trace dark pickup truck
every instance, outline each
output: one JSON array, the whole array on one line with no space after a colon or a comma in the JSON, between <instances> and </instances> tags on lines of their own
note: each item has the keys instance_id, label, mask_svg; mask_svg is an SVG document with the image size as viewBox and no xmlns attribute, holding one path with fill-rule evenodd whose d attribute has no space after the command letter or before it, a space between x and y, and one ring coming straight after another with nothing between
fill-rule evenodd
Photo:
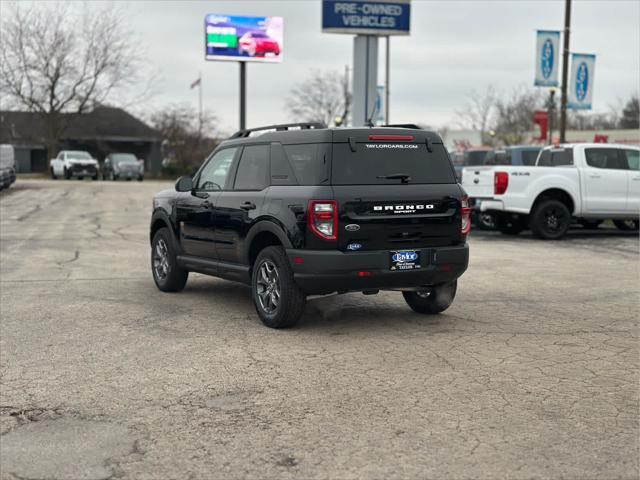
<instances>
[{"instance_id":1,"label":"dark pickup truck","mask_svg":"<svg viewBox=\"0 0 640 480\"><path fill-rule=\"evenodd\" d=\"M458 277L467 269L470 214L466 193L456 181L454 169L438 134L412 128L328 128L318 124L287 124L240 131L217 147L194 175L179 178L174 189L155 195L150 233L152 273L159 290L173 292L184 289L189 272L198 272L250 285L258 316L269 327L279 328L294 325L302 313L307 296L352 292L374 294L382 290L399 290L413 311L433 315L448 308L455 296Z\"/></svg>"}]
</instances>

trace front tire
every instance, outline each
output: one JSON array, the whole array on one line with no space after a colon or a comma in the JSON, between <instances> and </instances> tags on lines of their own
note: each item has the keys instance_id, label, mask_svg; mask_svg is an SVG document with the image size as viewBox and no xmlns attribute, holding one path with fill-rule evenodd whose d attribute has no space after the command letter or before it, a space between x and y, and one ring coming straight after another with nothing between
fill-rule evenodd
<instances>
[{"instance_id":1,"label":"front tire","mask_svg":"<svg viewBox=\"0 0 640 480\"><path fill-rule=\"evenodd\" d=\"M409 307L418 313L425 314L438 314L447 309L453 303L457 289L457 280L452 281L454 282L439 285L420 291L408 291L402 292L405 300Z\"/></svg>"},{"instance_id":2,"label":"front tire","mask_svg":"<svg viewBox=\"0 0 640 480\"><path fill-rule=\"evenodd\" d=\"M53 167L49 169L51 170L50 171L51 177L53 180L57 180L58 178L54 171Z\"/></svg>"},{"instance_id":3,"label":"front tire","mask_svg":"<svg viewBox=\"0 0 640 480\"><path fill-rule=\"evenodd\" d=\"M626 220L614 220L613 223L619 230L624 231L638 231L639 227L639 221L632 219L628 219Z\"/></svg>"},{"instance_id":4,"label":"front tire","mask_svg":"<svg viewBox=\"0 0 640 480\"><path fill-rule=\"evenodd\" d=\"M521 217L515 217L509 214L498 214L495 218L495 225L498 230L503 234L508 235L517 235L522 232L525 228L525 220Z\"/></svg>"},{"instance_id":5,"label":"front tire","mask_svg":"<svg viewBox=\"0 0 640 480\"><path fill-rule=\"evenodd\" d=\"M286 328L295 325L303 312L307 298L295 282L288 259L282 247L271 246L262 250L255 261L252 274L252 295L256 310L262 322L270 328Z\"/></svg>"},{"instance_id":6,"label":"front tire","mask_svg":"<svg viewBox=\"0 0 640 480\"><path fill-rule=\"evenodd\" d=\"M176 258L176 253L172 237L168 229L165 227L158 230L154 236L152 241L151 252L151 267L154 280L158 289L165 292L177 292L183 290L188 278L188 271L178 266Z\"/></svg>"},{"instance_id":7,"label":"front tire","mask_svg":"<svg viewBox=\"0 0 640 480\"><path fill-rule=\"evenodd\" d=\"M71 175L72 177L70 170L68 170L65 166L64 171L64 176L67 180L71 179Z\"/></svg>"},{"instance_id":8,"label":"front tire","mask_svg":"<svg viewBox=\"0 0 640 480\"><path fill-rule=\"evenodd\" d=\"M562 238L567 232L571 224L571 213L565 204L558 200L552 199L541 201L536 207L531 216L531 228L534 235L539 238L547 240L556 240Z\"/></svg>"}]
</instances>

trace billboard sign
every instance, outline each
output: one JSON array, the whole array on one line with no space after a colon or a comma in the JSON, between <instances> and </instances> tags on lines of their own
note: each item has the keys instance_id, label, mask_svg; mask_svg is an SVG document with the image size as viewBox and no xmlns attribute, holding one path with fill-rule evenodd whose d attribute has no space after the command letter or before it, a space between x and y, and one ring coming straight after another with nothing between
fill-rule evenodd
<instances>
[{"instance_id":1,"label":"billboard sign","mask_svg":"<svg viewBox=\"0 0 640 480\"><path fill-rule=\"evenodd\" d=\"M535 77L534 86L558 87L558 68L560 57L560 52L559 48L560 40L560 31L548 31L538 30L536 44L536 60Z\"/></svg>"},{"instance_id":2,"label":"billboard sign","mask_svg":"<svg viewBox=\"0 0 640 480\"><path fill-rule=\"evenodd\" d=\"M329 33L362 34L386 36L387 35L410 35L410 0L322 0L322 31Z\"/></svg>"},{"instance_id":3,"label":"billboard sign","mask_svg":"<svg viewBox=\"0 0 640 480\"><path fill-rule=\"evenodd\" d=\"M283 56L283 17L260 17L232 16L221 14L208 14L205 18L205 60L244 61L274 63L281 63Z\"/></svg>"},{"instance_id":4,"label":"billboard sign","mask_svg":"<svg viewBox=\"0 0 640 480\"><path fill-rule=\"evenodd\" d=\"M591 109L594 83L595 63L595 55L572 53L570 76L568 82L568 108L575 109Z\"/></svg>"}]
</instances>

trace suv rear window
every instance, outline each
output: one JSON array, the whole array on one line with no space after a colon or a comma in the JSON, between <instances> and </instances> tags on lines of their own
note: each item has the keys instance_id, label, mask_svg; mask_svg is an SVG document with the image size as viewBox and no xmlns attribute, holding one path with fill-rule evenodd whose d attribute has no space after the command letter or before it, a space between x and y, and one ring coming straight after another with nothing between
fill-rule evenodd
<instances>
[{"instance_id":1,"label":"suv rear window","mask_svg":"<svg viewBox=\"0 0 640 480\"><path fill-rule=\"evenodd\" d=\"M337 143L333 145L332 168L332 185L363 185L396 184L400 183L400 179L389 179L385 176L402 174L410 177L409 184L447 184L456 182L452 166L447 152L442 144L432 144L432 152L428 152L425 144L409 143L405 144L385 143L358 143L354 153L348 143Z\"/></svg>"}]
</instances>

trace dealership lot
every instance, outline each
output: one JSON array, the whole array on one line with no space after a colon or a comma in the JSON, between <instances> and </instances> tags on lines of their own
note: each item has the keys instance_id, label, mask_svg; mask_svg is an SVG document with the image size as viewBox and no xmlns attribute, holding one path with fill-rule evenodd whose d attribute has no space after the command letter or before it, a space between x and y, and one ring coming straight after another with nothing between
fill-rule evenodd
<instances>
[{"instance_id":1,"label":"dealership lot","mask_svg":"<svg viewBox=\"0 0 640 480\"><path fill-rule=\"evenodd\" d=\"M1 395L0 410L2 478L107 478L113 476L128 478L532 478L637 478L639 474L638 236L604 228L597 231L574 230L563 242L535 241L528 232L514 239L491 232L472 235L470 269L461 279L455 304L441 316L428 318L411 312L397 291L371 296L354 294L310 301L297 329L279 331L266 328L257 319L247 287L195 274L180 295L157 292L149 270L148 226L153 192L173 185L159 182L127 183L33 180L19 180L11 190L0 194Z\"/></svg>"}]
</instances>

